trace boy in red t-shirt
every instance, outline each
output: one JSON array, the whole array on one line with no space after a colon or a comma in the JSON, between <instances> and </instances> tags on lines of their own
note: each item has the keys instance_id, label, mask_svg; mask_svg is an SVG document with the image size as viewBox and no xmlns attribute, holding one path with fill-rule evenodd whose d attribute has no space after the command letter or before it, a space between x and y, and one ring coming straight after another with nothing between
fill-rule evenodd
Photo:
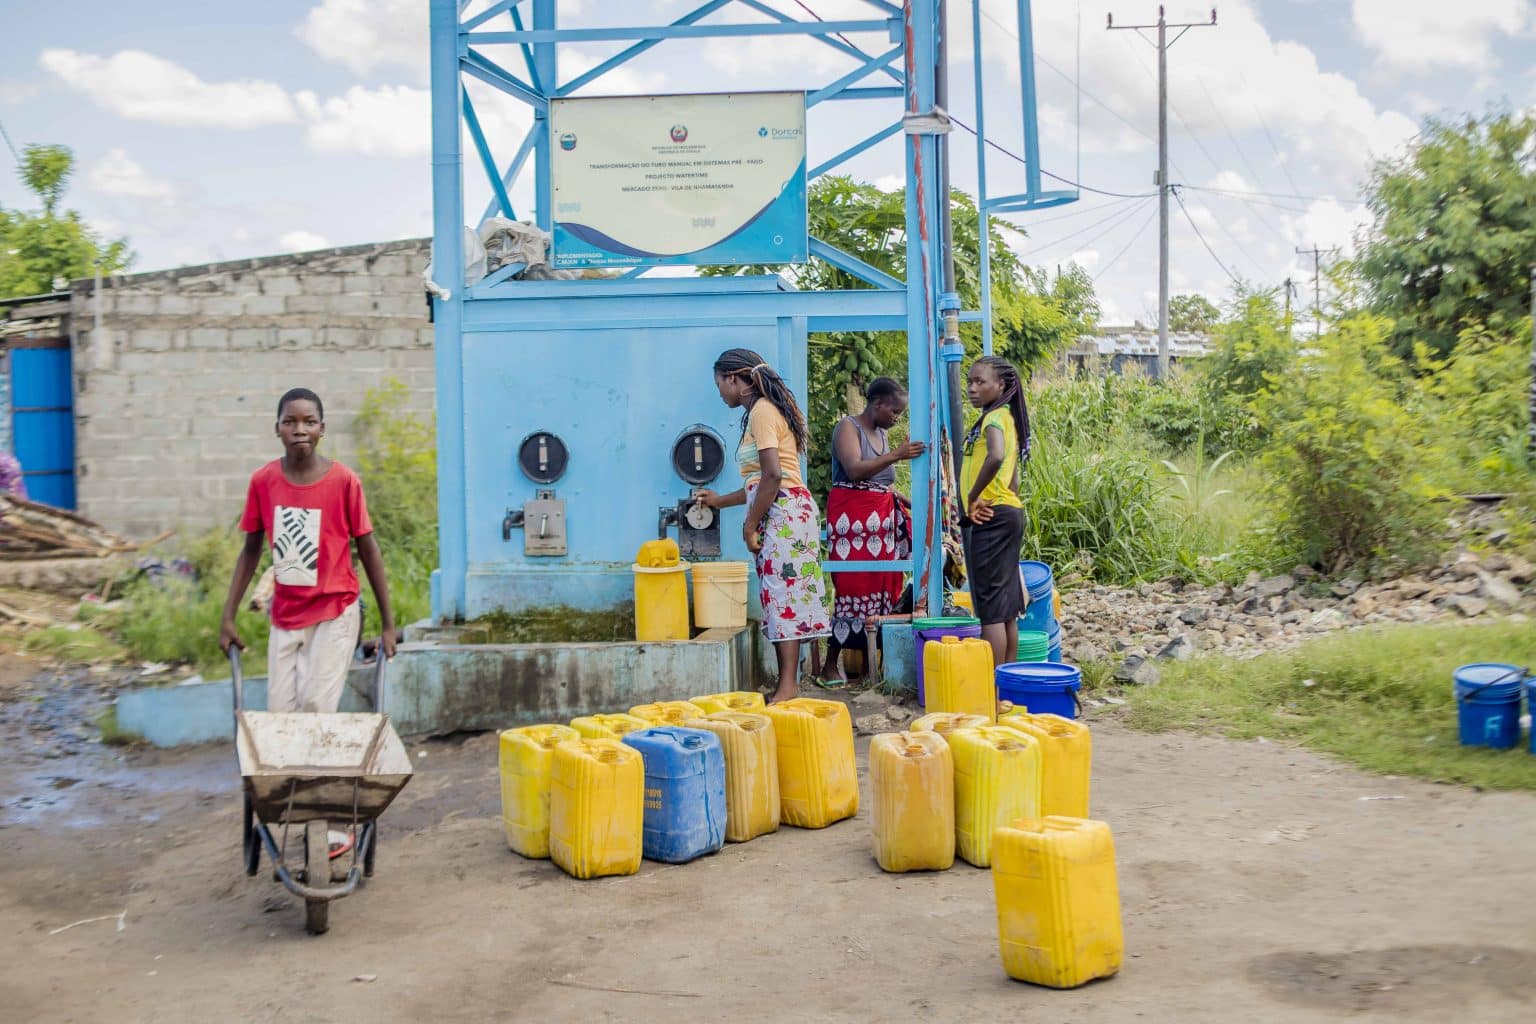
<instances>
[{"instance_id":1,"label":"boy in red t-shirt","mask_svg":"<svg viewBox=\"0 0 1536 1024\"><path fill-rule=\"evenodd\" d=\"M268 652L268 710L275 711L336 712L360 632L359 583L350 558L354 540L380 611L382 657L395 654L394 626L382 556L373 534L360 479L347 467L316 453L325 431L322 401L313 391L295 387L280 398L275 431L286 454L253 473L240 526L247 538L236 564L224 610L219 642L222 651L243 646L234 618L260 560L264 542L271 545L275 583L270 612L272 623Z\"/></svg>"}]
</instances>

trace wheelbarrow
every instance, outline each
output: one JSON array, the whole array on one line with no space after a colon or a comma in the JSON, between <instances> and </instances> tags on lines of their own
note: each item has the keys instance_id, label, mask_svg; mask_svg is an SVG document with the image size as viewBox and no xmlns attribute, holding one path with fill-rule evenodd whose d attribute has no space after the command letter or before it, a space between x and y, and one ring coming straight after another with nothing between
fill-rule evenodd
<instances>
[{"instance_id":1,"label":"wheelbarrow","mask_svg":"<svg viewBox=\"0 0 1536 1024\"><path fill-rule=\"evenodd\" d=\"M307 931L317 935L328 931L330 902L353 893L363 878L373 876L378 839L377 819L413 775L408 753L383 711L386 688L386 662L381 649L375 656L374 713L277 713L244 709L243 680L238 650L230 647L237 752L243 783L243 860L247 876L257 875L263 847L272 863L276 880L305 902ZM285 859L290 827L303 829L303 865L290 865ZM349 863L332 856L331 826L345 827L351 846ZM282 828L282 843L273 838L276 828Z\"/></svg>"}]
</instances>

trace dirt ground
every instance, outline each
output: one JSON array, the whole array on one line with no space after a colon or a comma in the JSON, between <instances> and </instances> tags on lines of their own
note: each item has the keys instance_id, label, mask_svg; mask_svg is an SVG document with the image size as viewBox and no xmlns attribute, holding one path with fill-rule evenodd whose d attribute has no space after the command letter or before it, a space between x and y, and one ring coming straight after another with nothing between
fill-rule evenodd
<instances>
[{"instance_id":1,"label":"dirt ground","mask_svg":"<svg viewBox=\"0 0 1536 1024\"><path fill-rule=\"evenodd\" d=\"M1036 1021L1041 1022L1530 1021L1536 1002L1536 798L1374 777L1284 745L1134 733L1104 719L1095 723L1094 812L1115 828L1128 960L1118 978L1062 993L1011 982L1000 970L989 872L959 864L947 873L885 876L871 860L868 812L820 832L789 828L685 866L645 863L638 876L581 882L507 852L501 832L493 736L409 743L420 772L386 816L376 879L332 909L329 935L306 936L300 906L263 872L250 880L240 870L237 771L228 747L171 752L100 747L81 724L103 700L99 683L79 674L0 692L0 1018L18 1021L772 1021Z\"/></svg>"}]
</instances>

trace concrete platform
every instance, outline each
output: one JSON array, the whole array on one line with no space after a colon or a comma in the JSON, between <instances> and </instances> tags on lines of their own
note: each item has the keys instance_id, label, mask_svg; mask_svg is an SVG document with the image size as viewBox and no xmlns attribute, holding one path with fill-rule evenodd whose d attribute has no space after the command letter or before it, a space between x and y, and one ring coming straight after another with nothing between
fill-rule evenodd
<instances>
[{"instance_id":1,"label":"concrete platform","mask_svg":"<svg viewBox=\"0 0 1536 1024\"><path fill-rule=\"evenodd\" d=\"M498 729L541 722L562 722L579 715L627 710L637 704L726 690L756 689L759 631L753 625L743 629L706 631L693 640L661 643L463 644L431 640L402 644L390 666L385 709L401 734L433 734ZM233 737L231 682L227 680L139 690L121 694L116 703L117 727L162 748L228 739ZM371 710L372 667L353 668L340 710ZM266 680L255 677L245 680L247 708L266 708Z\"/></svg>"}]
</instances>

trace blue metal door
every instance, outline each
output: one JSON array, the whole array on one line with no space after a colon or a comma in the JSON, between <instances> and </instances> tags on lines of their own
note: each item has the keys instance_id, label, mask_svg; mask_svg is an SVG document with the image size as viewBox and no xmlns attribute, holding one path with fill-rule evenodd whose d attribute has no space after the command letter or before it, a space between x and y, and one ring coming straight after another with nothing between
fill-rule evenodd
<instances>
[{"instance_id":1,"label":"blue metal door","mask_svg":"<svg viewBox=\"0 0 1536 1024\"><path fill-rule=\"evenodd\" d=\"M65 509L76 508L75 469L75 431L72 401L70 349L61 347L16 347L10 351L12 430L15 456L21 464L29 498L34 501Z\"/></svg>"}]
</instances>

